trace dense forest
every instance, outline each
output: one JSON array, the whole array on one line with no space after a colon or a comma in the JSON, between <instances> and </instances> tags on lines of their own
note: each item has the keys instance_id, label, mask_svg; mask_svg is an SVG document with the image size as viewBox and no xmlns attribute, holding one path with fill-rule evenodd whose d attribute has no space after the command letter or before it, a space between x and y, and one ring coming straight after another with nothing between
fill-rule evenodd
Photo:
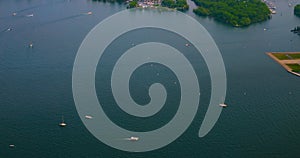
<instances>
[{"instance_id":1,"label":"dense forest","mask_svg":"<svg viewBox=\"0 0 300 158\"><path fill-rule=\"evenodd\" d=\"M117 2L117 3L121 4L126 2L126 0L91 0L94 2L100 2L109 3L113 3Z\"/></svg>"},{"instance_id":2,"label":"dense forest","mask_svg":"<svg viewBox=\"0 0 300 158\"><path fill-rule=\"evenodd\" d=\"M162 0L161 5L165 7L172 8L177 8L175 9L183 11L188 10L189 7L186 1L187 0Z\"/></svg>"},{"instance_id":3,"label":"dense forest","mask_svg":"<svg viewBox=\"0 0 300 158\"><path fill-rule=\"evenodd\" d=\"M209 16L214 18L218 21L220 21L229 24L233 26L246 26L255 23L264 21L270 18L271 14L269 9L265 3L264 3L260 0L193 0L198 7L197 9L194 9L195 14L202 16Z\"/></svg>"},{"instance_id":4,"label":"dense forest","mask_svg":"<svg viewBox=\"0 0 300 158\"><path fill-rule=\"evenodd\" d=\"M299 4L295 6L294 10L294 14L299 17L300 17L300 4Z\"/></svg>"}]
</instances>

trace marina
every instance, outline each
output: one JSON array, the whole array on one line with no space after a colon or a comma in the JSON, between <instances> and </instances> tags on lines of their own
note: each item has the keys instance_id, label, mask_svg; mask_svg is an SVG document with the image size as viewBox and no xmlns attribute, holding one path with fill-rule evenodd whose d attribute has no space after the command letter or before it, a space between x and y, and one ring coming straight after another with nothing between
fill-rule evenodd
<instances>
[{"instance_id":1,"label":"marina","mask_svg":"<svg viewBox=\"0 0 300 158\"><path fill-rule=\"evenodd\" d=\"M262 0L268 7L270 11L272 14L276 14L276 7L274 3L272 1L268 0Z\"/></svg>"}]
</instances>

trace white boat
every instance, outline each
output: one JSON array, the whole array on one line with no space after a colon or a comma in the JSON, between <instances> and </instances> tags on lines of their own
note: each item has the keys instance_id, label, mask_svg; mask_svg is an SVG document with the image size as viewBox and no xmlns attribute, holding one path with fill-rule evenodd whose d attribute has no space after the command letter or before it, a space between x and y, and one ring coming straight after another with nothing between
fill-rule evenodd
<instances>
[{"instance_id":1,"label":"white boat","mask_svg":"<svg viewBox=\"0 0 300 158\"><path fill-rule=\"evenodd\" d=\"M10 148L14 148L16 146L14 144L10 144L9 146Z\"/></svg>"},{"instance_id":2,"label":"white boat","mask_svg":"<svg viewBox=\"0 0 300 158\"><path fill-rule=\"evenodd\" d=\"M65 127L67 124L63 122L62 122L60 123L59 124L60 127Z\"/></svg>"},{"instance_id":3,"label":"white boat","mask_svg":"<svg viewBox=\"0 0 300 158\"><path fill-rule=\"evenodd\" d=\"M67 125L64 121L63 115L62 117L62 122L59 123L60 128L61 127L65 127Z\"/></svg>"},{"instance_id":4,"label":"white boat","mask_svg":"<svg viewBox=\"0 0 300 158\"><path fill-rule=\"evenodd\" d=\"M87 15L92 15L92 12L88 12Z\"/></svg>"},{"instance_id":5,"label":"white boat","mask_svg":"<svg viewBox=\"0 0 300 158\"><path fill-rule=\"evenodd\" d=\"M29 14L25 16L29 17L33 17L35 15L31 14Z\"/></svg>"},{"instance_id":6,"label":"white boat","mask_svg":"<svg viewBox=\"0 0 300 158\"><path fill-rule=\"evenodd\" d=\"M139 137L133 137L133 136L128 139L131 141L138 141L139 139Z\"/></svg>"},{"instance_id":7,"label":"white boat","mask_svg":"<svg viewBox=\"0 0 300 158\"><path fill-rule=\"evenodd\" d=\"M224 107L224 108L228 106L227 105L223 103L219 104L219 106Z\"/></svg>"},{"instance_id":8,"label":"white boat","mask_svg":"<svg viewBox=\"0 0 300 158\"><path fill-rule=\"evenodd\" d=\"M11 14L13 15L11 16L16 16L18 14L15 12Z\"/></svg>"},{"instance_id":9,"label":"white boat","mask_svg":"<svg viewBox=\"0 0 300 158\"><path fill-rule=\"evenodd\" d=\"M276 10L270 9L270 10L272 14L276 14Z\"/></svg>"},{"instance_id":10,"label":"white boat","mask_svg":"<svg viewBox=\"0 0 300 158\"><path fill-rule=\"evenodd\" d=\"M93 117L89 115L85 115L85 118L88 119L92 119Z\"/></svg>"},{"instance_id":11,"label":"white boat","mask_svg":"<svg viewBox=\"0 0 300 158\"><path fill-rule=\"evenodd\" d=\"M30 43L29 46L31 49L33 47L33 43Z\"/></svg>"}]
</instances>

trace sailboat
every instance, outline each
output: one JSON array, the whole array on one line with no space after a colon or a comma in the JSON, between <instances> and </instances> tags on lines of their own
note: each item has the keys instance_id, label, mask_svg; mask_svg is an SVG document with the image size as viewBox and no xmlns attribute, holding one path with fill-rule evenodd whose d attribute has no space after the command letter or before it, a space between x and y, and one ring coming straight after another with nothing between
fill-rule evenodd
<instances>
[{"instance_id":1,"label":"sailboat","mask_svg":"<svg viewBox=\"0 0 300 158\"><path fill-rule=\"evenodd\" d=\"M64 121L63 115L62 117L62 122L59 123L60 128L61 127L65 127L67 125Z\"/></svg>"}]
</instances>

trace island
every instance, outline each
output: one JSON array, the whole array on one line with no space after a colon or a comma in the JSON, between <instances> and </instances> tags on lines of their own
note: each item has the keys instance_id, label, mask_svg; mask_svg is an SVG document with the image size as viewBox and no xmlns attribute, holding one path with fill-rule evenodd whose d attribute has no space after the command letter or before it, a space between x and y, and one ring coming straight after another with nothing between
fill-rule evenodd
<instances>
[{"instance_id":1,"label":"island","mask_svg":"<svg viewBox=\"0 0 300 158\"><path fill-rule=\"evenodd\" d=\"M294 9L294 15L298 16L299 18L300 16L300 4L299 4L295 6Z\"/></svg>"},{"instance_id":2,"label":"island","mask_svg":"<svg viewBox=\"0 0 300 158\"><path fill-rule=\"evenodd\" d=\"M198 7L197 9L194 9L194 13L201 16L207 16L212 17L218 21L237 27L247 26L251 24L261 22L271 18L271 11L270 7L268 7L266 3L265 3L260 0L206 0L193 0Z\"/></svg>"},{"instance_id":3,"label":"island","mask_svg":"<svg viewBox=\"0 0 300 158\"><path fill-rule=\"evenodd\" d=\"M273 59L276 61L284 68L290 73L296 75L300 77L300 52L268 52L267 55L268 55Z\"/></svg>"}]
</instances>

